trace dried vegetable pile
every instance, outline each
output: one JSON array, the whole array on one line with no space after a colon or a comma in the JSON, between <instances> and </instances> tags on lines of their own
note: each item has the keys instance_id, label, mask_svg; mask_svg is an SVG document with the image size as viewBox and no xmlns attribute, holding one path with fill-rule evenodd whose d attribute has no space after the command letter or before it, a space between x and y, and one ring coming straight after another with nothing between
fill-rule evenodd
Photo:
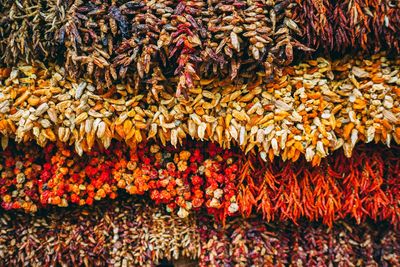
<instances>
[{"instance_id":1,"label":"dried vegetable pile","mask_svg":"<svg viewBox=\"0 0 400 267\"><path fill-rule=\"evenodd\" d=\"M153 1L95 0L0 0L0 265L53 265L118 266L139 265L152 266L180 258L194 259L199 266L337 266L400 266L399 228L400 217L400 2L377 0L266 0Z\"/></svg>"},{"instance_id":2,"label":"dried vegetable pile","mask_svg":"<svg viewBox=\"0 0 400 267\"><path fill-rule=\"evenodd\" d=\"M68 265L110 266L138 265L155 266L162 260L173 260L181 256L196 259L198 266L212 266L250 264L257 266L275 265L315 266L322 263L345 266L352 262L364 266L396 266L400 264L399 249L400 232L390 225L367 223L356 225L351 221L338 221L331 228L321 225L308 225L303 223L298 226L290 224L268 224L258 218L244 219L236 219L228 222L224 228L205 215L191 216L185 219L179 218L151 205L145 205L142 201L131 199L103 203L91 207L71 210L65 209L51 209L47 213L34 216L17 213L0 214L0 265L21 265L28 261L36 265L52 265L56 263Z\"/></svg>"}]
</instances>

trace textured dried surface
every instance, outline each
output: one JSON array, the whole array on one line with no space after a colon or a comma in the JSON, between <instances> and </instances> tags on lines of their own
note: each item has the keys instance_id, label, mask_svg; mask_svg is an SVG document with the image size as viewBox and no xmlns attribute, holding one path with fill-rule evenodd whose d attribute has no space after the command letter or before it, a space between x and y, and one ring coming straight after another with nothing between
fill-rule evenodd
<instances>
[{"instance_id":1,"label":"textured dried surface","mask_svg":"<svg viewBox=\"0 0 400 267\"><path fill-rule=\"evenodd\" d=\"M172 1L167 0L147 1L126 1L120 0L94 1L70 1L49 0L10 1L2 0L0 10L0 51L2 62L11 65L15 64L19 58L31 62L36 59L60 60L64 62L69 74L74 77L84 75L97 79L99 85L109 87L116 80L126 78L126 73L137 82L143 78L152 78L160 68L165 75L179 75L179 81L176 91L178 95L193 87L193 81L198 79L199 73L216 74L226 77L236 77L240 71L263 70L268 76L280 67L292 62L294 55L301 58L304 51L321 50L325 52L340 52L356 50L367 52L384 49L399 52L400 9L397 1L377 1L355 0L335 1L331 0L315 1L286 0L266 1L254 0L250 1L216 0Z\"/></svg>"},{"instance_id":2,"label":"textured dried surface","mask_svg":"<svg viewBox=\"0 0 400 267\"><path fill-rule=\"evenodd\" d=\"M81 158L65 146L48 145L45 149L33 146L18 146L10 145L0 156L1 177L0 184L1 204L4 209L22 209L28 212L33 212L44 206L56 205L63 207L73 204L90 205L96 200L117 197L119 188L133 195L146 195L155 203L165 205L169 211L185 217L193 210L205 209L220 220L236 215L248 216L257 212L263 215L266 221L299 221L302 217L312 221L321 219L325 224L331 225L334 221L349 216L360 222L367 218L389 220L396 226L400 220L400 195L399 178L400 168L400 147L385 148L376 145L359 147L350 160L340 152L322 161L319 167L312 167L303 160L294 163L277 160L266 163L254 156L248 156L234 149L224 150L206 142L188 142L182 147L175 148L171 146L163 147L153 143L143 143L135 149L131 149L118 143L113 145L107 150L95 148Z\"/></svg>"},{"instance_id":3,"label":"textured dried surface","mask_svg":"<svg viewBox=\"0 0 400 267\"><path fill-rule=\"evenodd\" d=\"M376 253L381 256L382 264L382 266L399 266L400 264L400 241L399 243L400 235L400 231L389 231L387 232L381 236L380 243L378 246L380 250Z\"/></svg>"},{"instance_id":4,"label":"textured dried surface","mask_svg":"<svg viewBox=\"0 0 400 267\"><path fill-rule=\"evenodd\" d=\"M182 219L168 214L143 203L139 204L129 201L116 201L111 204L105 203L87 209L59 210L51 210L46 213L34 216L1 213L0 248L0 263L8 265L20 265L28 263L32 265L51 265L58 264L86 266L125 266L134 264L144 266L154 266L162 259L176 259L185 255L191 258L197 258L200 250L200 238L197 232L197 226L193 217Z\"/></svg>"},{"instance_id":5,"label":"textured dried surface","mask_svg":"<svg viewBox=\"0 0 400 267\"><path fill-rule=\"evenodd\" d=\"M199 266L270 266L274 265L279 266L283 266L288 264L290 249L289 243L290 233L290 226L283 224L279 226L265 224L260 220L246 220L240 219L228 222L225 228L217 224L212 224L208 219L201 219L199 224L202 248L199 261Z\"/></svg>"},{"instance_id":6,"label":"textured dried surface","mask_svg":"<svg viewBox=\"0 0 400 267\"><path fill-rule=\"evenodd\" d=\"M400 59L392 59L400 53L400 2L377 0L221 0L174 1L170 0L131 1L121 0L0 0L0 67L0 86L0 265L65 266L123 266L134 265L153 266L164 260L176 260L180 257L197 259L200 266L400 266L399 228L400 211ZM349 52L353 54L334 61L317 56L338 57ZM385 145L356 145L372 142ZM355 51L363 51L363 56L355 56ZM18 213L14 210L21 210L35 215ZM92 204L103 199L100 207Z\"/></svg>"},{"instance_id":7,"label":"textured dried surface","mask_svg":"<svg viewBox=\"0 0 400 267\"><path fill-rule=\"evenodd\" d=\"M335 224L334 228L328 229L320 226L309 227L302 225L296 229L291 233L293 237L293 251L291 255L291 262L293 262L293 266L327 266L331 265L342 266L378 266L375 256L374 250L376 234L372 228L367 224L359 225L355 228L343 221L342 221ZM386 233L387 229L382 224L381 229L382 233Z\"/></svg>"},{"instance_id":8,"label":"textured dried surface","mask_svg":"<svg viewBox=\"0 0 400 267\"><path fill-rule=\"evenodd\" d=\"M399 61L391 61L379 53L369 59L347 57L338 61L330 62L322 58L286 68L282 75L270 80L261 73L241 76L240 80L200 80L189 94L187 101L182 97L176 98L173 93L177 85L175 80L166 80L142 94L128 85L118 85L113 92L102 95L94 93L95 88L89 80L70 81L63 69L25 66L1 70L4 74L0 96L0 132L20 142L34 139L41 145L57 140L74 145L79 155L91 148L97 140L108 148L112 138L123 140L132 145L146 139L157 138L164 144L169 141L174 146L189 137L217 142L225 148L238 144L246 153L256 148L264 159L277 156L295 161L304 153L306 160L318 165L320 160L341 146L349 158L356 142L382 142L388 144L400 142L400 96Z\"/></svg>"},{"instance_id":9,"label":"textured dried surface","mask_svg":"<svg viewBox=\"0 0 400 267\"><path fill-rule=\"evenodd\" d=\"M399 1L388 1L376 0L372 1L360 0L344 0L340 1L328 0L315 1L309 0L304 1L300 0L295 0L298 4L293 10L293 14L292 19L298 23L299 31L303 34L301 41L304 45L327 52L343 52L348 51L361 50L365 53L377 52L382 49L389 49L398 52L400 51L400 37L398 33L400 29L400 6Z\"/></svg>"},{"instance_id":10,"label":"textured dried surface","mask_svg":"<svg viewBox=\"0 0 400 267\"><path fill-rule=\"evenodd\" d=\"M302 223L297 226L290 224L268 224L257 218L245 219L237 219L227 222L225 228L208 217L200 215L183 219L168 214L141 201L126 200L102 203L93 207L74 209L51 209L46 212L32 216L16 213L0 213L0 264L5 266L26 264L39 266L59 264L69 266L73 265L102 266L124 266L129 265L154 266L162 260L172 260L183 256L193 259L197 259L200 266L242 265L265 266L286 266L290 263L294 266L317 266L330 264L340 266L397 266L399 262L399 231L383 223L377 224L366 223L357 225L349 221L341 221L334 224L330 229L325 226Z\"/></svg>"},{"instance_id":11,"label":"textured dried surface","mask_svg":"<svg viewBox=\"0 0 400 267\"><path fill-rule=\"evenodd\" d=\"M292 16L291 10L297 3L283 0L273 1L234 1L230 0L218 1L171 1L167 0L149 1L54 1L31 0L22 2L3 1L4 7L0 12L3 18L0 22L0 36L3 40L0 50L4 63L14 64L19 57L29 60L48 58L53 61L53 55L58 48L57 56L65 59L65 66L71 76L80 76L84 74L97 78L98 82L109 87L113 81L125 77L127 71L133 74L135 80L152 76L152 68L163 68L166 75L174 74L179 76L178 95L193 87L193 80L198 79L198 73L213 73L233 77L237 75L239 68L249 70L263 66L268 76L273 70L274 66L281 66L291 62L293 58L293 49L309 50L291 37L292 31L301 34L295 22L289 18ZM26 40L25 36L32 36L33 40Z\"/></svg>"},{"instance_id":12,"label":"textured dried surface","mask_svg":"<svg viewBox=\"0 0 400 267\"><path fill-rule=\"evenodd\" d=\"M2 0L0 3L0 62L11 66L20 60L27 62L32 62L38 59L42 60L49 58L54 61L64 57L63 54L65 50L65 44L60 43L63 34L60 30L62 26L66 23L66 11L71 4L69 0L62 1L58 0L29 0L17 1Z\"/></svg>"},{"instance_id":13,"label":"textured dried surface","mask_svg":"<svg viewBox=\"0 0 400 267\"><path fill-rule=\"evenodd\" d=\"M331 229L321 225L301 223L297 226L286 224L273 225L260 222L259 218L247 219L249 220L236 219L227 223L226 230L219 225L211 224L206 220L200 220L202 251L199 262L201 266L220 266L224 264L231 266L251 265L256 266L380 266L387 263L384 258L390 258L395 262L398 258L398 251L396 257L391 251L391 245L387 243L381 245L379 241L380 236L384 236L384 240L391 242L398 240L398 231L387 227L384 223L380 225L365 224L354 226L351 222L342 221L335 223Z\"/></svg>"}]
</instances>

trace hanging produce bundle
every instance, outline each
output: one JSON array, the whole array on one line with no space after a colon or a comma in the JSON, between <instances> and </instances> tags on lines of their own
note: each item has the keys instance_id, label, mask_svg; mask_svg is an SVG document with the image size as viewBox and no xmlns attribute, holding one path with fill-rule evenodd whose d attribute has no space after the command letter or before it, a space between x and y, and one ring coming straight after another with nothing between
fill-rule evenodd
<instances>
[{"instance_id":1,"label":"hanging produce bundle","mask_svg":"<svg viewBox=\"0 0 400 267\"><path fill-rule=\"evenodd\" d=\"M299 30L302 34L302 43L309 47L329 53L339 52L342 53L357 50L361 50L366 54L384 49L392 50L397 53L400 51L400 38L399 34L400 26L400 6L399 1L381 1L351 0L335 1L331 0L313 1L308 0L304 1L300 0L295 0L299 4L294 8L292 19L297 22Z\"/></svg>"},{"instance_id":2,"label":"hanging produce bundle","mask_svg":"<svg viewBox=\"0 0 400 267\"><path fill-rule=\"evenodd\" d=\"M188 265L199 266L400 266L400 0L380 0L141 0L0 0L0 266L129 266Z\"/></svg>"},{"instance_id":3,"label":"hanging produce bundle","mask_svg":"<svg viewBox=\"0 0 400 267\"><path fill-rule=\"evenodd\" d=\"M233 78L244 71L263 70L268 78L274 72L279 72L281 67L291 63L296 55L299 59L305 54L318 50L329 52L360 50L367 52L377 52L381 50L399 51L400 10L396 1L334 1L330 0L318 1L281 0L275 1L163 1L80 1L32 0L19 2L2 0L0 10L0 51L2 63L13 66L21 59L31 64L36 59L63 62L68 75L75 77L86 76L97 80L97 88L109 87L116 81L126 78L128 73L132 73L136 83L143 79L151 78L155 74L154 69L160 69L166 76L177 75L177 94L186 94L188 89L192 88L201 75L216 75Z\"/></svg>"},{"instance_id":4,"label":"hanging produce bundle","mask_svg":"<svg viewBox=\"0 0 400 267\"><path fill-rule=\"evenodd\" d=\"M130 199L121 201L105 202L95 206L70 210L66 209L51 209L47 213L34 216L17 213L0 214L0 221L0 265L20 265L28 262L39 265L55 265L53 264L100 266L111 265L115 266L134 265L155 266L162 262L175 260L182 256L196 261L196 266L212 266L250 264L257 266L275 265L316 266L323 264L345 265L357 263L361 265L376 266L397 266L400 262L398 253L400 232L384 223L377 224L367 223L355 225L350 221L338 221L331 229L325 226L303 223L299 225L287 224L268 224L255 217L247 220L237 219L229 221L224 228L203 214L182 219L141 201Z\"/></svg>"},{"instance_id":5,"label":"hanging produce bundle","mask_svg":"<svg viewBox=\"0 0 400 267\"><path fill-rule=\"evenodd\" d=\"M59 141L74 145L80 155L90 150L97 141L107 148L113 138L126 141L130 146L152 138L160 140L163 144L170 143L175 146L190 137L199 140L210 140L225 148L238 145L245 153L257 149L263 159L272 159L277 156L295 161L302 156L316 165L333 151L342 147L349 158L357 142L384 142L387 146L400 142L399 73L399 60L391 61L380 53L369 59L349 58L331 62L321 58L286 68L281 76L269 81L261 72L254 75L245 75L238 81L212 79L199 81L186 99L174 96L177 84L172 80L161 81L162 85L144 90L135 90L128 84L117 85L113 93L97 94L94 85L88 80L71 81L62 68L55 66L48 69L43 66L22 66L4 70L0 99L0 132L20 142L26 142L33 139L42 146L49 142Z\"/></svg>"},{"instance_id":6,"label":"hanging produce bundle","mask_svg":"<svg viewBox=\"0 0 400 267\"><path fill-rule=\"evenodd\" d=\"M74 77L85 74L90 77L96 77L101 84L110 87L115 80L124 79L127 72L134 73L136 80L151 76L151 70L156 67L163 68L165 74L177 75L179 80L177 94L186 93L186 88L193 88L193 80L197 80L200 73L228 75L232 78L236 76L240 68L251 70L258 66L264 66L266 72L271 73L275 65L283 65L291 62L293 58L293 49L310 50L293 39L289 33L299 30L295 22L290 19L292 7L297 4L286 1L272 2L256 1L252 2L238 1L100 1L49 1L33 0L25 3L4 2L3 18L0 23L3 42L0 46L3 62L11 65L16 63L16 59L21 58L29 62L42 57L54 60L54 56L64 59L66 71ZM32 41L25 40L19 36L34 34ZM225 68L229 64L231 68Z\"/></svg>"},{"instance_id":7,"label":"hanging produce bundle","mask_svg":"<svg viewBox=\"0 0 400 267\"><path fill-rule=\"evenodd\" d=\"M323 265L344 266L359 264L361 266L389 266L399 264L400 258L398 254L399 247L398 242L399 234L398 230L388 229L384 224L378 225L366 224L354 226L351 222L339 221L330 228L315 224L301 224L296 226L289 224L267 224L258 218L233 220L224 228L219 225L213 225L204 218L199 218L201 229L200 233L202 248L199 262L199 266L238 266L242 265L263 266L319 266Z\"/></svg>"},{"instance_id":8,"label":"hanging produce bundle","mask_svg":"<svg viewBox=\"0 0 400 267\"><path fill-rule=\"evenodd\" d=\"M225 221L227 217L242 215L246 217L254 213L261 213L266 221L298 221L303 217L311 221L320 220L329 225L341 218L352 217L359 223L367 218L387 220L397 226L400 220L400 187L398 182L400 170L399 147L385 148L381 146L360 146L349 160L341 151L322 161L320 167L314 167L302 160L295 163L278 160L265 163L261 158L249 155L235 149L225 150L212 143L198 142L186 142L183 147L162 146L153 142L140 144L137 148L129 148L119 143L114 144L107 150L96 148L81 158L69 147L50 144L43 149L36 146L17 146L11 145L1 154L0 161L2 179L0 184L1 206L6 209L22 209L28 212L35 212L39 209L54 205L62 207L81 205L91 205L96 201L106 198L115 199L117 195L124 191L132 195L145 195L157 204L165 206L167 210L181 217L187 217L190 212L204 209L220 221Z\"/></svg>"},{"instance_id":9,"label":"hanging produce bundle","mask_svg":"<svg viewBox=\"0 0 400 267\"><path fill-rule=\"evenodd\" d=\"M1 228L0 237L0 265L21 265L27 262L38 265L48 265L107 266L119 266L129 264L154 266L164 259L171 260L183 256L194 258L198 257L200 241L196 222L192 216L184 220L166 213L141 201L128 201L105 202L89 208L65 209L52 210L44 214L30 216L17 213L0 214L0 221Z\"/></svg>"}]
</instances>

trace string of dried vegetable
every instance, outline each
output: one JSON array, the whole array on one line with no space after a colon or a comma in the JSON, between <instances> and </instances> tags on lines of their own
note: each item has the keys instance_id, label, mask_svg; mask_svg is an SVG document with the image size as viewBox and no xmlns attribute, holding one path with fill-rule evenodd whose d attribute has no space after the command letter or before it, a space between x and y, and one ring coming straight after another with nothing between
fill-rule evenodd
<instances>
[{"instance_id":1,"label":"string of dried vegetable","mask_svg":"<svg viewBox=\"0 0 400 267\"><path fill-rule=\"evenodd\" d=\"M53 62L58 61L62 62L65 45L60 42L65 34L61 30L62 25L66 24L66 12L73 1L47 0L18 0L14 1L2 0L0 3L0 59L1 65L5 64L11 66L16 64L20 60L30 63L38 59L52 59Z\"/></svg>"},{"instance_id":2,"label":"string of dried vegetable","mask_svg":"<svg viewBox=\"0 0 400 267\"><path fill-rule=\"evenodd\" d=\"M265 221L300 221L303 217L310 221L322 220L326 225L332 225L334 221L348 217L354 218L359 224L367 218L375 220L389 220L394 226L400 222L400 188L398 183L400 170L399 147L385 148L381 146L359 146L352 158L346 158L341 151L322 161L320 166L311 168L310 164L302 160L295 163L278 160L266 163L259 157L248 156L236 149L224 150L212 143L198 142L186 142L183 147L162 146L152 142L140 144L137 148L129 148L117 142L106 150L97 147L80 158L67 146L50 144L43 149L36 146L17 145L11 144L1 155L0 188L1 206L6 209L20 209L30 213L49 206L91 205L95 202L105 198L114 199L123 191L131 195L144 195L150 198L152 202L166 207L169 212L175 213L180 217L186 217L193 211L205 210L219 220L224 222L228 217L241 215L247 217L255 213L262 214Z\"/></svg>"},{"instance_id":3,"label":"string of dried vegetable","mask_svg":"<svg viewBox=\"0 0 400 267\"><path fill-rule=\"evenodd\" d=\"M366 54L383 50L391 50L396 52L400 52L400 38L398 34L400 27L400 6L398 1L383 1L347 0L341 1L325 0L316 2L307 0L308 1L295 0L297 4L293 10L293 14L292 19L297 23L299 30L302 34L300 40L303 44L316 50L321 50L327 53L344 52L359 50Z\"/></svg>"},{"instance_id":4,"label":"string of dried vegetable","mask_svg":"<svg viewBox=\"0 0 400 267\"><path fill-rule=\"evenodd\" d=\"M298 31L298 26L290 19L292 7L296 4L288 1L198 1L122 1L118 0L106 1L49 1L32 0L23 3L17 2L13 3L4 1L4 10L0 10L4 18L0 24L4 44L0 47L4 63L13 65L20 56L29 61L43 57L53 60L51 56L59 49L58 56L65 58L65 66L68 73L75 78L84 74L97 79L98 83L110 87L116 79L124 79L127 72L133 72L136 83L145 77L149 78L153 76L152 68L162 68L165 74L172 73L180 76L176 94L186 94L187 89L193 87L192 80L198 79L199 73L213 73L233 77L237 75L239 68L250 70L257 66L264 66L267 73L271 73L275 65L283 65L291 62L293 58L293 47L303 50L308 50L289 35L293 31ZM33 33L36 38L30 43L14 37L18 31L28 34ZM26 18L15 15L20 13L27 14ZM27 23L25 27L20 26L22 21ZM224 67L231 62L230 68ZM7 45L7 41L14 41ZM53 40L46 38L52 36ZM31 14L33 7L35 12Z\"/></svg>"},{"instance_id":5,"label":"string of dried vegetable","mask_svg":"<svg viewBox=\"0 0 400 267\"><path fill-rule=\"evenodd\" d=\"M224 264L228 265L281 266L330 266L386 266L399 260L399 256L386 251L393 251L388 243L381 242L380 237L395 243L397 230L392 231L383 224L378 225L364 224L353 227L352 223L347 221L341 221L334 224L332 228L327 228L318 224L302 223L296 226L285 224L276 225L263 223L258 218L246 219L236 219L227 223L227 227L223 229L217 224L211 224L205 220L200 220L202 243L206 244L199 260L199 266L219 266L223 263L214 261L219 257L225 259ZM211 246L209 246L218 242L218 246ZM224 248L223 254L221 248Z\"/></svg>"},{"instance_id":6,"label":"string of dried vegetable","mask_svg":"<svg viewBox=\"0 0 400 267\"><path fill-rule=\"evenodd\" d=\"M12 212L4 212L0 214L0 264L5 265L51 265L57 263L63 265L112 266L138 265L155 266L163 260L173 260L183 256L198 260L198 266L210 266L252 264L256 266L271 265L285 266L290 263L295 266L315 266L328 263L339 266L356 265L381 266L396 266L399 262L399 230L383 222L378 224L368 223L356 225L350 220L336 222L331 228L319 224L301 223L297 225L286 223L268 224L255 217L248 219L229 220L224 228L208 216L200 214L184 219L168 214L157 208L136 199L129 198L124 200L103 202L91 207L68 209L54 208L34 216Z\"/></svg>"},{"instance_id":7,"label":"string of dried vegetable","mask_svg":"<svg viewBox=\"0 0 400 267\"><path fill-rule=\"evenodd\" d=\"M342 221L335 224L335 227L328 229L320 227L308 227L303 225L295 229L291 234L295 237L292 244L294 250L291 256L291 261L296 266L305 266L335 265L342 266L354 265L367 266L379 266L376 257L376 247L374 237L372 234L374 230L370 228L371 226L366 224L353 228L347 222Z\"/></svg>"},{"instance_id":8,"label":"string of dried vegetable","mask_svg":"<svg viewBox=\"0 0 400 267\"><path fill-rule=\"evenodd\" d=\"M399 241L400 235L399 231L390 231L385 234L381 235L380 246L379 250L376 254L380 255L382 260L382 266L395 266L400 264L400 257L398 251L400 251L400 246Z\"/></svg>"},{"instance_id":9,"label":"string of dried vegetable","mask_svg":"<svg viewBox=\"0 0 400 267\"><path fill-rule=\"evenodd\" d=\"M141 201L131 199L122 201L105 202L89 208L69 209L54 209L42 214L34 216L17 213L2 213L0 219L1 228L0 237L0 264L5 265L54 265L58 264L68 266L74 265L85 266L125 266L129 265L156 266L162 259L173 260L185 255L191 258L197 258L199 254L200 238L197 232L197 223L193 217L182 219L164 212Z\"/></svg>"},{"instance_id":10,"label":"string of dried vegetable","mask_svg":"<svg viewBox=\"0 0 400 267\"><path fill-rule=\"evenodd\" d=\"M4 1L0 13L0 46L1 62L13 67L20 59L30 63L38 59L63 62L67 72L73 78L86 76L96 80L98 91L108 90L116 82L129 76L134 84L148 80L152 83L162 73L167 76L177 75L179 80L176 93L186 95L188 90L194 87L193 81L199 79L200 74L234 78L238 73L259 70L264 72L267 77L274 73L279 73L281 67L291 63L296 55L301 58L307 53L317 50L328 52L343 52L357 50L365 52L385 50L399 52L400 9L396 1L335 1L327 0L318 2L291 0L261 1L205 1L201 0L187 1L125 1L119 0L97 1L62 1L52 0Z\"/></svg>"},{"instance_id":11,"label":"string of dried vegetable","mask_svg":"<svg viewBox=\"0 0 400 267\"><path fill-rule=\"evenodd\" d=\"M34 140L42 146L49 142L59 141L74 145L80 156L97 142L107 148L113 138L133 145L147 139L157 138L164 144L168 142L175 146L189 137L216 142L226 149L238 144L245 153L257 150L263 159L278 157L295 161L302 155L317 166L321 159L342 146L348 158L357 142L383 142L389 145L400 142L399 60L390 60L383 54L378 54L369 59L349 57L331 62L321 58L286 68L282 75L271 81L262 72L248 76L244 75L237 81L211 79L195 82L196 89L191 90L186 100L183 96L176 98L173 93L179 81L164 80L163 85L155 96L152 91L139 92L127 84L118 85L112 94L96 94L94 84L87 80L71 81L62 68L54 66L47 70L43 65L17 67L0 71L3 78L0 97L0 133L21 142Z\"/></svg>"}]
</instances>

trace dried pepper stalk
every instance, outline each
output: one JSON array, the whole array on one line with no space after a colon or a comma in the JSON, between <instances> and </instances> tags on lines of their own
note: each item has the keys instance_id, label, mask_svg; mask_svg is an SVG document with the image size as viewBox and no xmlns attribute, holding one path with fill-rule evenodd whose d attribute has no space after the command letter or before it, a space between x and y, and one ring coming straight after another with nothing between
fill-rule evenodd
<instances>
[{"instance_id":1,"label":"dried pepper stalk","mask_svg":"<svg viewBox=\"0 0 400 267\"><path fill-rule=\"evenodd\" d=\"M59 141L74 145L79 154L89 150L98 142L107 148L113 138L123 140L132 145L153 138L160 140L164 145L168 142L175 146L189 136L195 139L214 141L226 149L238 144L245 153L257 150L263 159L272 159L276 156L294 161L304 155L306 159L316 165L336 149L343 147L348 158L357 142L382 142L389 145L400 141L400 97L398 72L400 68L399 60L390 60L381 53L368 59L347 57L333 62L321 58L286 68L281 76L276 76L272 81L262 73L241 76L237 81L215 79L195 81L196 90L189 90L188 98L174 96L176 82L154 80L155 91L135 92L129 84L119 84L114 92L101 95L95 94L95 85L88 80L70 81L64 69L56 66L46 69L43 65L33 66L22 66L1 71L9 78L3 80L0 108L0 132L20 142L34 139L42 146L49 142ZM167 86L159 88L164 81Z\"/></svg>"},{"instance_id":2,"label":"dried pepper stalk","mask_svg":"<svg viewBox=\"0 0 400 267\"><path fill-rule=\"evenodd\" d=\"M297 221L300 217L305 217L311 221L321 217L325 224L331 225L335 220L349 216L354 217L359 224L363 219L363 213L367 211L371 218L388 219L396 222L399 217L399 206L392 196L398 195L398 163L398 150L394 148L388 150L389 154L383 154L373 149L368 148L356 151L350 159L345 158L343 154L337 154L321 162L320 167L308 168L303 166L300 160L299 164L276 162L249 174L247 179L241 183L245 185L251 185L251 190L238 192L244 196L238 198L238 203L242 214L248 215L251 210L258 209L268 221L276 219ZM249 203L242 200L247 198L246 194L252 197L257 195L256 202ZM384 170L385 161L389 162L389 170ZM388 194L383 192L388 189L392 192ZM379 213L382 207L385 212ZM388 182L383 185L383 179ZM253 166L260 166L255 162ZM388 209L383 208L386 204Z\"/></svg>"},{"instance_id":3,"label":"dried pepper stalk","mask_svg":"<svg viewBox=\"0 0 400 267\"><path fill-rule=\"evenodd\" d=\"M223 223L228 217L240 215L247 217L255 213L262 214L266 221L299 221L304 218L310 221L322 220L323 223L331 226L337 220L348 217L354 218L359 224L367 218L375 220L388 220L395 226L400 221L399 190L398 175L400 170L399 147L385 148L381 146L360 146L349 160L341 151L322 161L320 167L314 167L302 160L294 163L277 160L265 163L261 158L245 154L237 149L224 150L212 143L198 142L186 142L183 147L161 146L155 143L141 143L138 147L130 148L116 142L108 149L96 147L82 157L77 156L71 147L51 144L42 149L36 146L25 146L11 144L0 156L0 186L1 206L6 209L21 209L27 212L34 212L47 206L91 205L96 201L106 198L115 199L120 189L132 195L144 195L157 204L165 205L169 212L177 213L181 217L187 217L190 212L205 210Z\"/></svg>"}]
</instances>

